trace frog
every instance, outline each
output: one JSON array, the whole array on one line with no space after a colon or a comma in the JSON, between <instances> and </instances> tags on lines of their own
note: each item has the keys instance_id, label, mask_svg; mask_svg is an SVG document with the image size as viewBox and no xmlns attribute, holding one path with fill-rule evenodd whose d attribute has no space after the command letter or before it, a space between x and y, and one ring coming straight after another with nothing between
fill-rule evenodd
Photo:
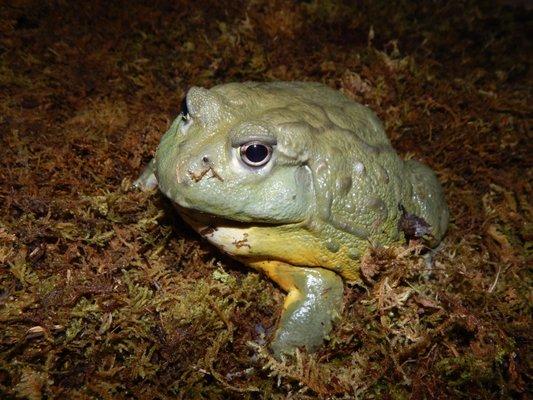
<instances>
[{"instance_id":1,"label":"frog","mask_svg":"<svg viewBox=\"0 0 533 400\"><path fill-rule=\"evenodd\" d=\"M321 347L342 314L345 284L361 283L361 259L374 248L401 245L414 238L434 247L441 241L447 229L449 214L442 187L432 169L412 159L403 160L393 148L383 124L373 111L339 91L317 82L276 82L230 82L207 88L193 86L187 91L180 113L163 136L152 159L133 186L146 190L158 188L174 205L182 219L202 237L232 258L264 274L277 284L286 294L270 344L271 351L277 358L304 349L312 353Z\"/></svg>"}]
</instances>

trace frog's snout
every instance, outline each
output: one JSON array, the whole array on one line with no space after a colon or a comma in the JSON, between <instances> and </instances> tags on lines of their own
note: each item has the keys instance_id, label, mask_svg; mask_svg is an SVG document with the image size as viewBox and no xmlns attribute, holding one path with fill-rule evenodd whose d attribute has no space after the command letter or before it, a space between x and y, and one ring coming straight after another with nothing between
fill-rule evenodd
<instances>
[{"instance_id":1,"label":"frog's snout","mask_svg":"<svg viewBox=\"0 0 533 400\"><path fill-rule=\"evenodd\" d=\"M189 160L183 163L178 163L176 170L176 178L178 184L183 184L187 186L193 183L197 183L205 179L215 178L221 181L224 181L215 168L210 156L208 154L204 154L203 156Z\"/></svg>"}]
</instances>

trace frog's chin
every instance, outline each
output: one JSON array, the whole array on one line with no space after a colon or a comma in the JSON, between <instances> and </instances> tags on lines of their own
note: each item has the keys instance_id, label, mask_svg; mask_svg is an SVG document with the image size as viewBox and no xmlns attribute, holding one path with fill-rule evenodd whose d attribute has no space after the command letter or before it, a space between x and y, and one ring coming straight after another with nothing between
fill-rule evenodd
<instances>
[{"instance_id":1,"label":"frog's chin","mask_svg":"<svg viewBox=\"0 0 533 400\"><path fill-rule=\"evenodd\" d=\"M263 256L270 252L269 248L260 250L266 239L272 241L276 235L268 234L273 229L283 229L287 226L295 226L300 224L295 224L252 222L245 222L234 220L187 208L178 205L176 207L183 220L208 241L225 253L242 260L251 259L258 256L258 253ZM286 241L282 244L286 247Z\"/></svg>"},{"instance_id":2,"label":"frog's chin","mask_svg":"<svg viewBox=\"0 0 533 400\"><path fill-rule=\"evenodd\" d=\"M184 221L194 229L199 234L212 244L225 253L235 257L250 257L250 246L247 242L249 241L248 234L251 224L249 224L224 218L211 214L176 205L176 209Z\"/></svg>"}]
</instances>

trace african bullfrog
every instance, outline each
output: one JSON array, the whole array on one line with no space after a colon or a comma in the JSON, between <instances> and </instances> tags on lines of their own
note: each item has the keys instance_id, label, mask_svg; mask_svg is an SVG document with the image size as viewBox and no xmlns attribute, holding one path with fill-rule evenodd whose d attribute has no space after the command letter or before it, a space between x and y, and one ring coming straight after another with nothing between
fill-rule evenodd
<instances>
[{"instance_id":1,"label":"african bullfrog","mask_svg":"<svg viewBox=\"0 0 533 400\"><path fill-rule=\"evenodd\" d=\"M276 355L292 352L296 347L304 346L311 351L319 347L332 328L332 322L342 314L343 281L359 281L360 258L369 248L405 242L407 235L422 237L431 245L436 245L445 233L448 221L448 211L441 187L432 170L416 161L400 159L387 137L382 124L372 111L323 84L300 82L247 82L223 84L209 89L194 86L188 91L181 112L161 140L153 159L135 185L147 189L158 187L176 206L181 217L202 236L225 253L268 276L287 292L281 316L270 347Z\"/></svg>"}]
</instances>

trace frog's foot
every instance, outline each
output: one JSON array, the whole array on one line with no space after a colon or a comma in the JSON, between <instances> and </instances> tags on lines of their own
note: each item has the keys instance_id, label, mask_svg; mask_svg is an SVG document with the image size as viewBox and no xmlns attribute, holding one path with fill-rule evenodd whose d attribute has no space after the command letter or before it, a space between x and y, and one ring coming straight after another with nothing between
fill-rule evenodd
<instances>
[{"instance_id":1,"label":"frog's foot","mask_svg":"<svg viewBox=\"0 0 533 400\"><path fill-rule=\"evenodd\" d=\"M140 189L143 191L148 191L154 189L158 186L158 183L154 173L155 166L154 164L154 160L152 158L138 179L135 180L132 185L135 188Z\"/></svg>"},{"instance_id":2,"label":"frog's foot","mask_svg":"<svg viewBox=\"0 0 533 400\"><path fill-rule=\"evenodd\" d=\"M275 261L252 262L253 267L263 271L283 289L288 292L284 305L283 310L271 347L275 355L279 356L284 353L291 353L298 347L305 346L308 351L315 351L322 343L324 338L328 335L332 328L332 321L340 317L343 293L343 285L341 277L331 271L321 268L308 268L295 266Z\"/></svg>"}]
</instances>

